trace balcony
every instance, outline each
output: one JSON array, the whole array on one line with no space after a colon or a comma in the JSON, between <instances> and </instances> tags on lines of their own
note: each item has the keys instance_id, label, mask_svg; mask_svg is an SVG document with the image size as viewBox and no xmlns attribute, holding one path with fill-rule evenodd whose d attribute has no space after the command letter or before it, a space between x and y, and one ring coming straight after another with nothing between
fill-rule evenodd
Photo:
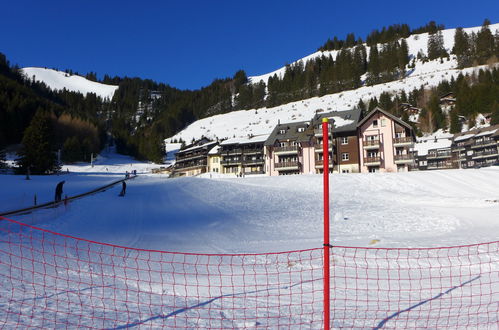
<instances>
[{"instance_id":1,"label":"balcony","mask_svg":"<svg viewBox=\"0 0 499 330\"><path fill-rule=\"evenodd\" d=\"M261 149L244 149L243 152L244 155L259 154L263 154L263 148Z\"/></svg>"},{"instance_id":2,"label":"balcony","mask_svg":"<svg viewBox=\"0 0 499 330\"><path fill-rule=\"evenodd\" d=\"M275 168L277 171L294 170L299 170L300 164L298 161L289 161L287 162L280 162L275 164Z\"/></svg>"},{"instance_id":3,"label":"balcony","mask_svg":"<svg viewBox=\"0 0 499 330\"><path fill-rule=\"evenodd\" d=\"M316 160L315 163L315 168L323 168L324 166L324 160ZM333 168L334 166L333 162L330 158L329 160L328 168L329 166L329 168Z\"/></svg>"},{"instance_id":4,"label":"balcony","mask_svg":"<svg viewBox=\"0 0 499 330\"><path fill-rule=\"evenodd\" d=\"M427 168L428 170L447 169L453 169L457 167L451 162L442 163L432 162L433 163L428 163Z\"/></svg>"},{"instance_id":5,"label":"balcony","mask_svg":"<svg viewBox=\"0 0 499 330\"><path fill-rule=\"evenodd\" d=\"M260 159L248 159L243 161L243 164L246 165L262 165L264 163L264 159L262 158L258 158Z\"/></svg>"},{"instance_id":6,"label":"balcony","mask_svg":"<svg viewBox=\"0 0 499 330\"><path fill-rule=\"evenodd\" d=\"M274 153L277 155L294 154L298 154L299 150L299 147L297 146L288 146L284 147L275 147L274 149Z\"/></svg>"},{"instance_id":7,"label":"balcony","mask_svg":"<svg viewBox=\"0 0 499 330\"><path fill-rule=\"evenodd\" d=\"M402 137L398 138L395 138L393 139L393 143L394 147L411 146L414 144L412 137Z\"/></svg>"},{"instance_id":8,"label":"balcony","mask_svg":"<svg viewBox=\"0 0 499 330\"><path fill-rule=\"evenodd\" d=\"M499 153L497 149L496 150L492 150L480 152L475 152L473 156L472 155L472 159L492 158L499 156Z\"/></svg>"},{"instance_id":9,"label":"balcony","mask_svg":"<svg viewBox=\"0 0 499 330\"><path fill-rule=\"evenodd\" d=\"M258 170L260 171L256 171L244 172L244 175L249 175L260 174L264 174L266 173L262 170Z\"/></svg>"},{"instance_id":10,"label":"balcony","mask_svg":"<svg viewBox=\"0 0 499 330\"><path fill-rule=\"evenodd\" d=\"M404 154L400 155L395 155L394 158L394 163L397 164L409 164L413 163L414 159L413 155L407 154Z\"/></svg>"},{"instance_id":11,"label":"balcony","mask_svg":"<svg viewBox=\"0 0 499 330\"><path fill-rule=\"evenodd\" d=\"M238 148L236 149L222 150L221 154L226 155L238 155L242 154L242 149Z\"/></svg>"},{"instance_id":12,"label":"balcony","mask_svg":"<svg viewBox=\"0 0 499 330\"><path fill-rule=\"evenodd\" d=\"M364 157L364 165L369 166L377 166L381 165L381 157Z\"/></svg>"},{"instance_id":13,"label":"balcony","mask_svg":"<svg viewBox=\"0 0 499 330\"><path fill-rule=\"evenodd\" d=\"M380 147L380 141L378 140L364 140L363 143L363 148L364 150L379 149Z\"/></svg>"},{"instance_id":14,"label":"balcony","mask_svg":"<svg viewBox=\"0 0 499 330\"><path fill-rule=\"evenodd\" d=\"M220 162L222 166L223 165L239 165L241 164L241 160L228 159L224 159Z\"/></svg>"},{"instance_id":15,"label":"balcony","mask_svg":"<svg viewBox=\"0 0 499 330\"><path fill-rule=\"evenodd\" d=\"M428 153L427 158L428 159L440 159L451 158L452 156L452 152L450 151L447 151L443 152L434 152Z\"/></svg>"},{"instance_id":16,"label":"balcony","mask_svg":"<svg viewBox=\"0 0 499 330\"><path fill-rule=\"evenodd\" d=\"M176 162L179 162L192 160L200 158L204 158L208 156L207 155L204 151L203 153L188 153L184 155L180 154L181 155L177 154L176 157Z\"/></svg>"},{"instance_id":17,"label":"balcony","mask_svg":"<svg viewBox=\"0 0 499 330\"><path fill-rule=\"evenodd\" d=\"M323 132L322 128L318 128L320 129L314 129L314 136L317 137L321 137L323 136ZM331 134L331 131L329 131L329 134Z\"/></svg>"},{"instance_id":18,"label":"balcony","mask_svg":"<svg viewBox=\"0 0 499 330\"><path fill-rule=\"evenodd\" d=\"M493 146L497 145L497 142L493 139L486 139L488 140L477 141L472 144L471 143L471 148L473 149L486 147L489 146Z\"/></svg>"},{"instance_id":19,"label":"balcony","mask_svg":"<svg viewBox=\"0 0 499 330\"><path fill-rule=\"evenodd\" d=\"M320 145L315 145L314 150L315 148L315 153L319 153L323 152L323 144L318 144ZM333 150L333 145L331 144L329 144L329 147L328 149L331 153Z\"/></svg>"},{"instance_id":20,"label":"balcony","mask_svg":"<svg viewBox=\"0 0 499 330\"><path fill-rule=\"evenodd\" d=\"M180 171L184 170L188 170L198 168L206 168L207 164L207 162L194 162L192 163L186 163L182 164L176 163L175 166L175 170Z\"/></svg>"}]
</instances>

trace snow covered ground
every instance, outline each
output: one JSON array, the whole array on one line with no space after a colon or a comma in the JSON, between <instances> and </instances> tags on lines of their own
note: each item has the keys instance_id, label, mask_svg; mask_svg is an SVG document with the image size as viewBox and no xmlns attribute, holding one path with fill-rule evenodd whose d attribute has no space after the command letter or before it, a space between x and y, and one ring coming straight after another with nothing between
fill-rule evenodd
<instances>
[{"instance_id":1,"label":"snow covered ground","mask_svg":"<svg viewBox=\"0 0 499 330\"><path fill-rule=\"evenodd\" d=\"M314 250L268 255L204 255L135 250L92 243L0 221L0 325L8 327L86 327L109 328L147 327L224 328L322 328L322 257L322 177L318 175L234 178L223 175L175 179L144 173L129 181L126 197L118 197L120 186L56 207L10 217L16 220L67 235L130 247L168 251L216 253L259 253L305 249ZM333 328L424 327L489 328L498 322L497 303L499 293L497 243L480 247L445 250L390 250L334 248L333 253ZM333 245L368 247L433 247L494 241L499 231L499 167L476 169L399 173L331 174L331 235ZM129 159L106 154L93 169L87 164L73 165L67 179L67 189L79 192L122 175L130 167ZM39 189L41 197L52 199L52 189L62 176L37 177L21 186L22 177L1 175L1 210L14 203L13 197ZM132 167L147 168L152 165L135 163Z\"/></svg>"},{"instance_id":2,"label":"snow covered ground","mask_svg":"<svg viewBox=\"0 0 499 330\"><path fill-rule=\"evenodd\" d=\"M88 93L94 93L104 99L111 99L118 88L118 86L109 85L91 81L83 77L76 75L70 75L64 72L50 69L35 67L27 67L22 69L23 73L29 78L35 77L35 80L43 82L49 87L54 90L61 90L65 88L70 91L81 92L84 96Z\"/></svg>"},{"instance_id":3,"label":"snow covered ground","mask_svg":"<svg viewBox=\"0 0 499 330\"><path fill-rule=\"evenodd\" d=\"M126 171L138 170L139 177L129 182L127 196L118 199L119 187L72 202L67 208L41 210L27 215L13 216L14 220L25 221L62 233L108 243L140 248L188 252L265 252L320 247L322 231L322 177L318 175L237 178L220 175L210 177L168 179L164 176L140 174L157 165L133 162L127 157L109 154L98 159L93 168L88 164L66 166L71 173L58 176L33 176L29 182L22 176L1 175L0 211L29 206L35 192L39 203L52 200L56 183L66 179L64 194L72 195L93 189L122 177ZM332 235L335 245L368 246L373 239L379 240L378 247L416 247L443 246L496 240L499 229L499 167L479 169L453 170L400 173L331 175L331 201ZM190 244L195 238L197 245Z\"/></svg>"}]
</instances>

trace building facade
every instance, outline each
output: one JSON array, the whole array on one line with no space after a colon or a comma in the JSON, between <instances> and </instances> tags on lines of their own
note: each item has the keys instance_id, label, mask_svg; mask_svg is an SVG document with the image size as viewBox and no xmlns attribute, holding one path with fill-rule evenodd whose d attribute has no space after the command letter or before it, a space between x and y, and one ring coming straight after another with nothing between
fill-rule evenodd
<instances>
[{"instance_id":1,"label":"building facade","mask_svg":"<svg viewBox=\"0 0 499 330\"><path fill-rule=\"evenodd\" d=\"M360 171L364 173L367 172L404 172L409 171L410 167L414 165L415 159L412 151L415 139L412 127L403 121L389 113L377 107L368 114L358 123L358 136L360 156Z\"/></svg>"},{"instance_id":2,"label":"building facade","mask_svg":"<svg viewBox=\"0 0 499 330\"><path fill-rule=\"evenodd\" d=\"M268 135L260 135L246 138L236 138L225 140L220 143L221 167L221 173L229 174L244 175L265 174L264 144L268 137Z\"/></svg>"},{"instance_id":3,"label":"building facade","mask_svg":"<svg viewBox=\"0 0 499 330\"><path fill-rule=\"evenodd\" d=\"M208 152L218 143L204 138L193 143L178 151L175 156L176 160L172 174L173 177L186 176L192 176L207 172L208 165Z\"/></svg>"},{"instance_id":4,"label":"building facade","mask_svg":"<svg viewBox=\"0 0 499 330\"><path fill-rule=\"evenodd\" d=\"M499 125L495 125L489 127L477 129L455 135L451 146L454 159L456 163L455 168L473 168L490 166L499 163Z\"/></svg>"}]
</instances>

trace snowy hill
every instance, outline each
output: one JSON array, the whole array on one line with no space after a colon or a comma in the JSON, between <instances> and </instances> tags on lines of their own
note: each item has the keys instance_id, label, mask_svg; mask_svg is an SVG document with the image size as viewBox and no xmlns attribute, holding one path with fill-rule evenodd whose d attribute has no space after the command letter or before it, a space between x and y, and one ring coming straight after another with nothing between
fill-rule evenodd
<instances>
[{"instance_id":1,"label":"snowy hill","mask_svg":"<svg viewBox=\"0 0 499 330\"><path fill-rule=\"evenodd\" d=\"M92 81L77 75L70 75L64 72L48 69L36 67L28 67L22 69L23 73L29 78L35 77L35 80L43 82L53 90L61 90L65 88L70 91L79 92L85 95L88 93L94 93L104 99L111 99L118 88L118 86L108 85Z\"/></svg>"},{"instance_id":2,"label":"snowy hill","mask_svg":"<svg viewBox=\"0 0 499 330\"><path fill-rule=\"evenodd\" d=\"M182 138L185 142L205 136L211 138L223 138L240 137L248 135L269 134L278 122L290 122L310 120L318 108L326 111L339 110L347 110L353 108L361 98L364 102L374 97L378 97L383 92L399 92L404 89L407 93L416 88L437 86L442 80L448 80L461 74L468 74L487 66L462 69L458 69L456 57L451 55L449 60L444 59L443 63L437 60L427 62L417 61L414 69L407 69L407 73L404 79L371 86L366 86L353 90L303 100L286 104L271 108L266 108L242 110L206 118L196 121L166 141ZM418 52L427 53L428 32L422 34L412 35L406 39L409 49L409 57L416 58ZM455 29L442 30L445 47L450 54L453 46ZM269 77L275 74L282 76L285 71L285 66L270 73L258 76L248 77L251 82L267 81ZM327 52L316 52L301 59L305 63L309 60L319 56L326 55L336 56L337 50ZM494 35L499 30L499 23L488 26ZM481 27L464 28L467 33L478 32Z\"/></svg>"}]
</instances>

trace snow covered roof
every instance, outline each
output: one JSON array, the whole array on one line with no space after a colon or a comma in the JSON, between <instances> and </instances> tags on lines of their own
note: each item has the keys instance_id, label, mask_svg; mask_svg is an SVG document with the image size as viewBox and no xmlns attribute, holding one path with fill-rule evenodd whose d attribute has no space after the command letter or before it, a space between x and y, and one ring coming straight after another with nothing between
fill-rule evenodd
<instances>
[{"instance_id":1,"label":"snow covered roof","mask_svg":"<svg viewBox=\"0 0 499 330\"><path fill-rule=\"evenodd\" d=\"M179 153L181 153L198 149L209 147L209 146L218 143L213 141L212 141L204 144L195 146L182 150L179 151Z\"/></svg>"},{"instance_id":2,"label":"snow covered roof","mask_svg":"<svg viewBox=\"0 0 499 330\"><path fill-rule=\"evenodd\" d=\"M434 149L450 148L452 141L450 138L429 138L427 139L418 139L417 143L414 144L414 150L418 152L417 153L418 156L422 156L427 155L429 150Z\"/></svg>"},{"instance_id":3,"label":"snow covered roof","mask_svg":"<svg viewBox=\"0 0 499 330\"><path fill-rule=\"evenodd\" d=\"M476 135L474 134L467 134L459 136L454 139L455 142L466 140Z\"/></svg>"},{"instance_id":4,"label":"snow covered roof","mask_svg":"<svg viewBox=\"0 0 499 330\"><path fill-rule=\"evenodd\" d=\"M263 134L265 135L261 135L250 137L243 137L227 139L227 140L221 142L220 145L241 144L260 143L264 142L268 139L269 135L270 134Z\"/></svg>"},{"instance_id":5,"label":"snow covered roof","mask_svg":"<svg viewBox=\"0 0 499 330\"><path fill-rule=\"evenodd\" d=\"M220 145L217 145L213 147L208 153L208 155L214 155L218 154L220 149Z\"/></svg>"},{"instance_id":6,"label":"snow covered roof","mask_svg":"<svg viewBox=\"0 0 499 330\"><path fill-rule=\"evenodd\" d=\"M495 130L485 131L482 132L478 134L477 133L475 137L478 137L490 135L494 134L497 130L498 132L498 129L493 129Z\"/></svg>"}]
</instances>

